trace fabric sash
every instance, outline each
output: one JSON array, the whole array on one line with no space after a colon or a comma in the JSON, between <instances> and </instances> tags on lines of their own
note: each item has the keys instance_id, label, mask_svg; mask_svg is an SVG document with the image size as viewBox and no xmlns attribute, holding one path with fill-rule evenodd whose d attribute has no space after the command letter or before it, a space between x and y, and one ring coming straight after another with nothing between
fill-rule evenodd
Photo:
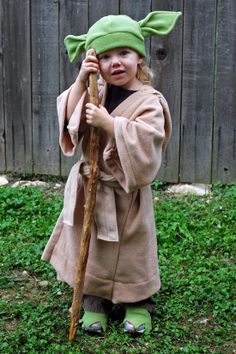
<instances>
[{"instance_id":1,"label":"fabric sash","mask_svg":"<svg viewBox=\"0 0 236 354\"><path fill-rule=\"evenodd\" d=\"M97 239L105 241L118 242L119 240L116 211L115 196L114 188L120 188L119 184L113 176L100 171L97 186L95 213L94 221L97 229ZM76 219L80 216L75 213L78 200L78 193L81 188L83 188L83 183L82 178L84 177L88 178L90 175L90 165L82 160L76 163L72 168L69 175L65 188L63 215L63 222L68 225L71 226L75 225Z\"/></svg>"}]
</instances>

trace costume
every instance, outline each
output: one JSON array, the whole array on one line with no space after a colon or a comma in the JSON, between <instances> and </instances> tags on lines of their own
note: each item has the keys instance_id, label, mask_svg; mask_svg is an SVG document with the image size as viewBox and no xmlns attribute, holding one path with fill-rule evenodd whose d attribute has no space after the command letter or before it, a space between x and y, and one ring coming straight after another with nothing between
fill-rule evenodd
<instances>
[{"instance_id":1,"label":"costume","mask_svg":"<svg viewBox=\"0 0 236 354\"><path fill-rule=\"evenodd\" d=\"M99 157L100 176L98 183L95 218L91 236L90 247L85 279L84 293L101 297L110 300L114 303L131 303L140 301L147 298L157 292L160 287L160 280L157 262L157 253L155 227L153 213L151 188L150 183L155 178L161 164L162 155L168 142L171 132L171 122L168 106L163 96L150 86L145 85L123 101L111 114L114 119L114 128L115 138L108 137L101 129L101 143ZM83 216L83 208L86 196L87 177L89 173L88 153L89 130L84 118L84 105L87 101L87 92L83 94L76 107L67 127L68 132L64 131L65 115L67 100L72 86L58 97L58 112L60 131L60 145L65 155L73 155L77 146L81 143L82 160L73 166L66 185L65 192L64 207L43 254L42 259L50 261L58 273L58 278L73 286L74 282L75 270L79 249L79 236L82 228ZM107 92L107 85L100 83L100 102L104 105Z\"/></svg>"},{"instance_id":2,"label":"costume","mask_svg":"<svg viewBox=\"0 0 236 354\"><path fill-rule=\"evenodd\" d=\"M131 333L148 333L151 329L151 316L144 304L145 300L158 291L160 287L160 280L157 259L156 237L150 184L160 168L162 156L171 134L171 121L168 106L163 96L151 87L146 85L141 86L136 84L145 81L138 77L138 66L145 56L144 36L165 35L172 30L181 12L163 12L153 11L138 23L126 15L106 16L92 25L87 34L76 36L69 35L64 40L70 61L75 61L81 53L89 49L94 49L98 55L104 52L104 57L98 57L95 63L100 64L101 74L109 84L114 84L115 91L107 90L107 84L101 83L99 90L100 103L107 108L110 115L108 119L112 131L102 124L99 130L100 140L98 155L99 175L97 187L94 221L92 226L89 252L84 285L84 313L81 326L87 331L97 333L106 330L108 315L104 301L110 304L126 303L126 314L124 320L124 331ZM90 105L85 106L88 100L87 90L81 95L89 74L95 69L86 65L91 59L89 55L83 62L77 86L72 86L58 97L58 112L60 131L60 145L65 155L73 155L77 146L81 145L82 159L72 167L65 189L64 206L53 232L44 251L42 258L51 262L58 274L58 278L65 281L72 286L75 284L76 268L83 222L88 180L90 174L89 155L90 121ZM68 97L73 98L69 105L69 125L65 128ZM122 48L116 61L108 50L116 49L116 53ZM131 49L136 52L135 60L129 61L133 54L125 48ZM132 92L120 92L126 88L137 90ZM116 64L118 70L111 69ZM93 306L94 301L97 307Z\"/></svg>"}]
</instances>

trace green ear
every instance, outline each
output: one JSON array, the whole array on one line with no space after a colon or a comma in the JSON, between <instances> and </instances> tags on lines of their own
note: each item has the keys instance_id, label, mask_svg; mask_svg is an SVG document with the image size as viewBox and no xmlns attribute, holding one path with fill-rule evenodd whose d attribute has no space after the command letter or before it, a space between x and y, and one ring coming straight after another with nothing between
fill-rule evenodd
<instances>
[{"instance_id":1,"label":"green ear","mask_svg":"<svg viewBox=\"0 0 236 354\"><path fill-rule=\"evenodd\" d=\"M77 59L80 54L85 51L85 47L86 39L87 35L85 34L78 36L69 35L65 37L64 42L65 46L67 50L70 61L73 62Z\"/></svg>"},{"instance_id":2,"label":"green ear","mask_svg":"<svg viewBox=\"0 0 236 354\"><path fill-rule=\"evenodd\" d=\"M143 36L162 35L166 35L170 33L174 27L178 18L183 14L181 12L163 11L155 11L150 13L142 20L139 23L141 30Z\"/></svg>"}]
</instances>

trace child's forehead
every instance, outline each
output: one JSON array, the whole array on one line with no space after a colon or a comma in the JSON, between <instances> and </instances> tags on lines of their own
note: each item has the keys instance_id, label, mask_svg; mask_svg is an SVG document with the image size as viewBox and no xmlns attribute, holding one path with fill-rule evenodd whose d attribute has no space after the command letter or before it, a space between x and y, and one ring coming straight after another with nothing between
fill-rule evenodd
<instances>
[{"instance_id":1,"label":"child's forehead","mask_svg":"<svg viewBox=\"0 0 236 354\"><path fill-rule=\"evenodd\" d=\"M126 50L133 53L135 53L137 52L128 47L116 47L118 48L114 48L103 52L98 55L98 57L103 55L106 54L110 55L122 52L122 51Z\"/></svg>"}]
</instances>

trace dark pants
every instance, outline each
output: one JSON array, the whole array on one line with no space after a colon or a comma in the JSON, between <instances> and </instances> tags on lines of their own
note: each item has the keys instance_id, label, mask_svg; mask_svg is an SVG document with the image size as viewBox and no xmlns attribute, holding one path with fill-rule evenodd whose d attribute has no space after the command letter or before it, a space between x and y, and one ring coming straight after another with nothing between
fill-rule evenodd
<instances>
[{"instance_id":1,"label":"dark pants","mask_svg":"<svg viewBox=\"0 0 236 354\"><path fill-rule=\"evenodd\" d=\"M85 311L95 312L102 313L108 313L112 312L114 305L111 301L95 296L89 295L85 295L84 298L83 302L83 306ZM143 307L147 309L151 314L153 314L155 309L155 302L150 296L150 298L134 303L128 303L120 305L125 309L127 307Z\"/></svg>"}]
</instances>

